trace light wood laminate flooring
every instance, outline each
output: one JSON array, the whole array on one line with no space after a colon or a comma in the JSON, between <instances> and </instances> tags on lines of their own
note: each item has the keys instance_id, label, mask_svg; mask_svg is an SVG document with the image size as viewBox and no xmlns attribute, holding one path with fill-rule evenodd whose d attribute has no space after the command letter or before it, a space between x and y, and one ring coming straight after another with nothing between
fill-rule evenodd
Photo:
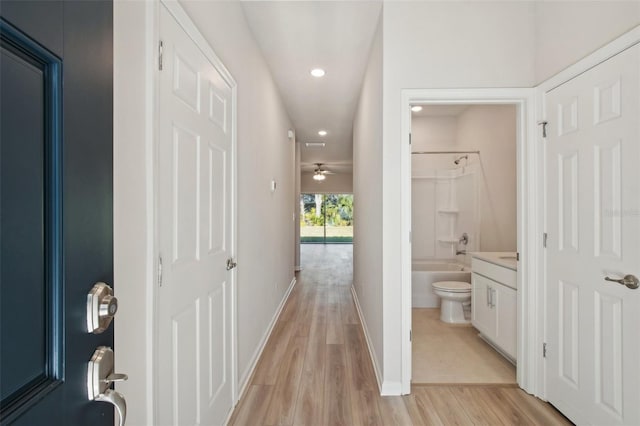
<instances>
[{"instance_id":1,"label":"light wood laminate flooring","mask_svg":"<svg viewBox=\"0 0 640 426\"><path fill-rule=\"evenodd\" d=\"M478 331L470 325L452 325L440 321L440 308L413 308L412 313L412 328L413 332L412 357L412 384L432 384L436 383L455 384L463 383L500 384L516 384L516 371L515 367L478 336Z\"/></svg>"},{"instance_id":2,"label":"light wood laminate flooring","mask_svg":"<svg viewBox=\"0 0 640 426\"><path fill-rule=\"evenodd\" d=\"M548 404L526 394L515 386L413 386L411 396L380 397L364 336L350 291L352 279L352 245L302 245L302 270L268 341L249 384L229 422L233 425L437 425L508 425L515 424L538 425L571 424Z\"/></svg>"}]
</instances>

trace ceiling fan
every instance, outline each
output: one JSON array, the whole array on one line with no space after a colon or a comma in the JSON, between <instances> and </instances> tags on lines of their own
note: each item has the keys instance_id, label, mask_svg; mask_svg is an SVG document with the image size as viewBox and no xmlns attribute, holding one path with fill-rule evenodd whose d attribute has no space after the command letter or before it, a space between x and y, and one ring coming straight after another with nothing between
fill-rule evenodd
<instances>
[{"instance_id":1,"label":"ceiling fan","mask_svg":"<svg viewBox=\"0 0 640 426\"><path fill-rule=\"evenodd\" d=\"M325 169L323 169L323 163L315 163L316 167L314 171L313 179L319 181L323 181L326 177L326 175L330 175L335 173Z\"/></svg>"}]
</instances>

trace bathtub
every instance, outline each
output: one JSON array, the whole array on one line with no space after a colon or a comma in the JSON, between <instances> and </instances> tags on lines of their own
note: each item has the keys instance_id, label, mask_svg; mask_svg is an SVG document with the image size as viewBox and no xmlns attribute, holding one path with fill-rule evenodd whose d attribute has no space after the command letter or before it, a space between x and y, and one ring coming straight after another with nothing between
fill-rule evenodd
<instances>
[{"instance_id":1,"label":"bathtub","mask_svg":"<svg viewBox=\"0 0 640 426\"><path fill-rule=\"evenodd\" d=\"M441 261L429 260L414 260L412 263L412 307L431 308L439 307L439 297L433 292L432 283L440 281L456 281L471 282L471 268L454 261L440 260Z\"/></svg>"}]
</instances>

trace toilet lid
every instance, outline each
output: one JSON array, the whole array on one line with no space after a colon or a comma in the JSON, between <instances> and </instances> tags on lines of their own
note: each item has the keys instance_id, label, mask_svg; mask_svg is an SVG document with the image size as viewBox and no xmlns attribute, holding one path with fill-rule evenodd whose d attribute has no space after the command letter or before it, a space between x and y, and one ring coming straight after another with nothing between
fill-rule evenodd
<instances>
[{"instance_id":1,"label":"toilet lid","mask_svg":"<svg viewBox=\"0 0 640 426\"><path fill-rule=\"evenodd\" d=\"M466 282L454 281L443 281L439 282L436 282L431 285L436 289L452 292L467 292L471 291L471 284Z\"/></svg>"}]
</instances>

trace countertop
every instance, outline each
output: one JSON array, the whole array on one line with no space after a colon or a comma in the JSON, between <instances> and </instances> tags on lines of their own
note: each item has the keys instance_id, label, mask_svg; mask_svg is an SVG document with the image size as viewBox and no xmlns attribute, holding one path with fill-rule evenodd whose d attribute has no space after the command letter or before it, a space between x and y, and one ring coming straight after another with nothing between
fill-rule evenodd
<instances>
[{"instance_id":1,"label":"countertop","mask_svg":"<svg viewBox=\"0 0 640 426\"><path fill-rule=\"evenodd\" d=\"M472 257L492 263L515 271L517 269L516 252L473 252L470 253Z\"/></svg>"}]
</instances>

